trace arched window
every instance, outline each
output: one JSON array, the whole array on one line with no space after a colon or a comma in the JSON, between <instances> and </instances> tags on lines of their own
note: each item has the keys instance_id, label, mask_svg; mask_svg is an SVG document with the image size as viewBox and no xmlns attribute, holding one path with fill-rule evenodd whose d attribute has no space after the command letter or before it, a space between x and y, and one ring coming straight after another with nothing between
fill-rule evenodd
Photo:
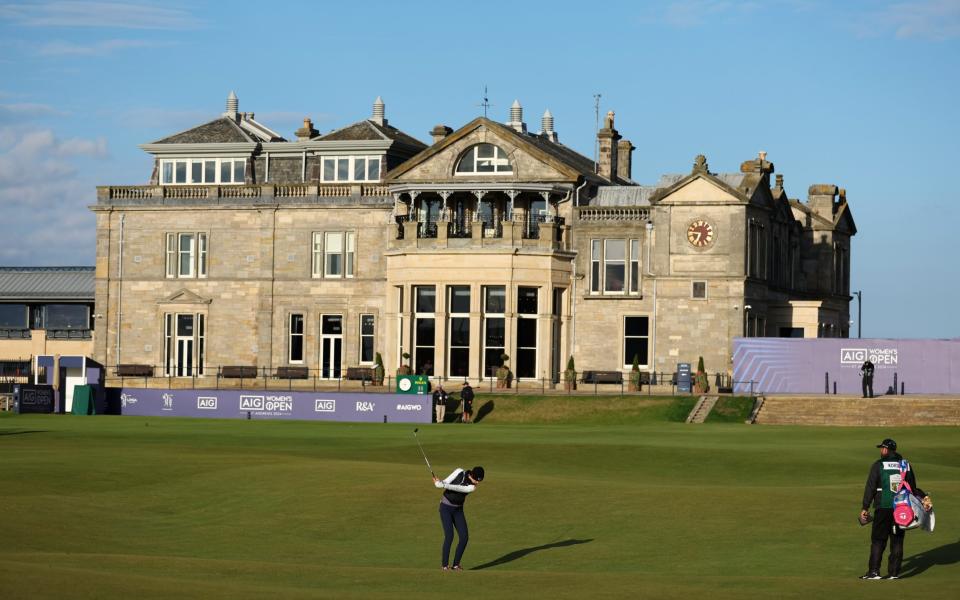
<instances>
[{"instance_id":1,"label":"arched window","mask_svg":"<svg viewBox=\"0 0 960 600\"><path fill-rule=\"evenodd\" d=\"M514 171L506 152L499 147L491 144L482 143L471 147L463 154L456 168L456 174L479 174L508 173Z\"/></svg>"}]
</instances>

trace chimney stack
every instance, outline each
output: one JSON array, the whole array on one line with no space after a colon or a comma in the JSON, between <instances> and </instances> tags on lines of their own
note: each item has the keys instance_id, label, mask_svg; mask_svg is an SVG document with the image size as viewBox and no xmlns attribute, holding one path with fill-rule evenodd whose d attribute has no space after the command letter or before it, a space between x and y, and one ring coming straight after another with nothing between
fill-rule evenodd
<instances>
[{"instance_id":1,"label":"chimney stack","mask_svg":"<svg viewBox=\"0 0 960 600\"><path fill-rule=\"evenodd\" d=\"M809 187L808 192L808 200L807 204L809 208L816 212L821 216L832 221L834 212L834 202L839 190L836 185L830 184L814 184Z\"/></svg>"},{"instance_id":2,"label":"chimney stack","mask_svg":"<svg viewBox=\"0 0 960 600\"><path fill-rule=\"evenodd\" d=\"M442 124L437 124L430 132L434 144L439 142L449 135L454 131L449 127Z\"/></svg>"},{"instance_id":3,"label":"chimney stack","mask_svg":"<svg viewBox=\"0 0 960 600\"><path fill-rule=\"evenodd\" d=\"M615 115L614 111L609 111L604 121L604 127L600 129L597 135L599 148L598 171L599 175L612 181L616 181L616 176L618 172L618 143L621 137L614 127L614 119Z\"/></svg>"},{"instance_id":4,"label":"chimney stack","mask_svg":"<svg viewBox=\"0 0 960 600\"><path fill-rule=\"evenodd\" d=\"M766 160L767 153L763 151L759 151L757 159L745 161L741 164L740 169L742 173L751 173L768 174L774 172L775 169L773 163Z\"/></svg>"},{"instance_id":5,"label":"chimney stack","mask_svg":"<svg viewBox=\"0 0 960 600\"><path fill-rule=\"evenodd\" d=\"M375 100L373 106L373 110L372 121L377 124L382 126L387 125L387 120L385 117L385 106L383 101L379 95Z\"/></svg>"},{"instance_id":6,"label":"chimney stack","mask_svg":"<svg viewBox=\"0 0 960 600\"><path fill-rule=\"evenodd\" d=\"M625 139L619 141L617 145L617 176L622 180L632 180L632 152L636 149L630 141Z\"/></svg>"},{"instance_id":7,"label":"chimney stack","mask_svg":"<svg viewBox=\"0 0 960 600\"><path fill-rule=\"evenodd\" d=\"M303 127L295 132L295 134L298 140L308 140L318 135L319 133L313 126L311 119L309 117L305 117L303 123Z\"/></svg>"},{"instance_id":8,"label":"chimney stack","mask_svg":"<svg viewBox=\"0 0 960 600\"><path fill-rule=\"evenodd\" d=\"M554 119L551 112L547 109L542 116L541 125L541 130L540 135L553 142L558 142L558 137L554 129Z\"/></svg>"},{"instance_id":9,"label":"chimney stack","mask_svg":"<svg viewBox=\"0 0 960 600\"><path fill-rule=\"evenodd\" d=\"M236 121L238 117L238 99L234 91L231 91L228 96L226 102L226 109L222 116L232 119Z\"/></svg>"},{"instance_id":10,"label":"chimney stack","mask_svg":"<svg viewBox=\"0 0 960 600\"><path fill-rule=\"evenodd\" d=\"M510 109L510 120L506 125L521 133L526 133L526 125L523 121L523 110L518 100L515 100Z\"/></svg>"}]
</instances>

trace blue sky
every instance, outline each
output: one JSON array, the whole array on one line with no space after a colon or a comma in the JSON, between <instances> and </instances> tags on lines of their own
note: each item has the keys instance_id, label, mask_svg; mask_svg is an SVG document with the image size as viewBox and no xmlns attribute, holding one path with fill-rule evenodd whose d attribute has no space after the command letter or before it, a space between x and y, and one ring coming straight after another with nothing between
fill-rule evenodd
<instances>
[{"instance_id":1,"label":"blue sky","mask_svg":"<svg viewBox=\"0 0 960 600\"><path fill-rule=\"evenodd\" d=\"M457 128L479 114L483 87L488 86L492 117L505 122L513 99L520 99L529 128L537 130L543 110L550 108L561 142L592 156L595 93L601 94L601 111L615 110L617 129L635 144L634 179L651 184L663 173L689 171L695 154L706 154L712 171L733 171L762 149L775 164L791 197L804 199L811 183L833 183L845 188L860 231L853 244L852 289L863 289L863 335L873 337L960 337L958 255L960 200L951 178L960 156L960 0L849 1L789 0L758 2L683 0L659 2L368 2L0 2L0 202L5 207L0 265L93 264L95 185L145 184L152 164L137 146L218 116L231 89L240 97L240 108L289 138L307 115L322 132L368 117L373 98L382 95L390 123L423 140L438 122Z\"/></svg>"}]
</instances>

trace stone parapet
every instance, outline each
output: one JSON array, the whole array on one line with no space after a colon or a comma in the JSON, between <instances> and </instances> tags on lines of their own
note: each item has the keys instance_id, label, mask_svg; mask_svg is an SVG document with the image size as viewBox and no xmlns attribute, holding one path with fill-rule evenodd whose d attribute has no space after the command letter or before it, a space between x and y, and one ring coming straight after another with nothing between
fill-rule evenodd
<instances>
[{"instance_id":1,"label":"stone parapet","mask_svg":"<svg viewBox=\"0 0 960 600\"><path fill-rule=\"evenodd\" d=\"M298 204L392 204L394 199L389 195L387 186L381 185L351 184L347 185L306 183L289 184L260 184L231 186L209 185L167 186L98 186L97 191L97 206L135 206L180 205L194 206L217 205Z\"/></svg>"}]
</instances>

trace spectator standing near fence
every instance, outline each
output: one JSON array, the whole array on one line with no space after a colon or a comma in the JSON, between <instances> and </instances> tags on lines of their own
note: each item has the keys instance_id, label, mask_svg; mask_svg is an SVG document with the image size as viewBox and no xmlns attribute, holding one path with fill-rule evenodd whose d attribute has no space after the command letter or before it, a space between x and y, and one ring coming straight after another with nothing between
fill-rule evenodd
<instances>
[{"instance_id":1,"label":"spectator standing near fence","mask_svg":"<svg viewBox=\"0 0 960 600\"><path fill-rule=\"evenodd\" d=\"M445 419L445 414L448 395L440 383L437 388L433 393L433 403L435 407L436 421L438 423L443 423Z\"/></svg>"},{"instance_id":2,"label":"spectator standing near fence","mask_svg":"<svg viewBox=\"0 0 960 600\"><path fill-rule=\"evenodd\" d=\"M874 366L872 362L868 359L863 364L860 369L860 372L862 380L862 392L864 398L873 398L874 396L873 386Z\"/></svg>"},{"instance_id":3,"label":"spectator standing near fence","mask_svg":"<svg viewBox=\"0 0 960 600\"><path fill-rule=\"evenodd\" d=\"M464 382L461 394L461 398L463 402L463 411L462 422L467 423L472 422L473 414L473 407L474 393L473 389L468 382Z\"/></svg>"}]
</instances>

